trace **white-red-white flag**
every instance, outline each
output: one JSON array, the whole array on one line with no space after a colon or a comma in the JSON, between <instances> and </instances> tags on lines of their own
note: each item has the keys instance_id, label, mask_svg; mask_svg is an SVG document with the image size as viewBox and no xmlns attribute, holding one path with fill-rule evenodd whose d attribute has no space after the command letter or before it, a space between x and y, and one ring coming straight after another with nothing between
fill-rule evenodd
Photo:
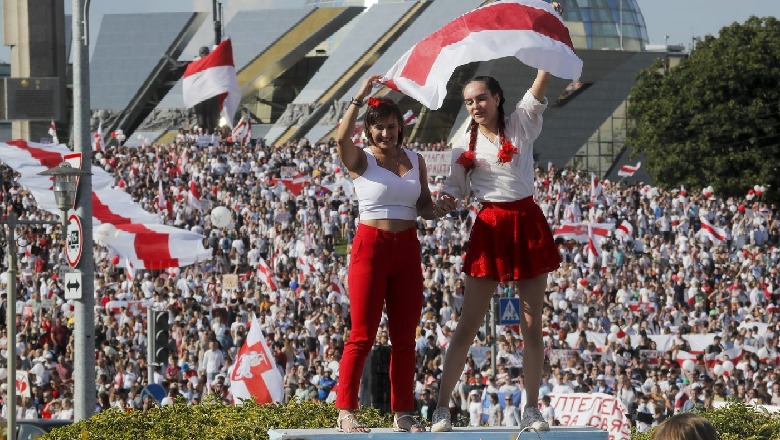
<instances>
[{"instance_id":1,"label":"white-red-white flag","mask_svg":"<svg viewBox=\"0 0 780 440\"><path fill-rule=\"evenodd\" d=\"M289 179L280 179L283 185L296 196L300 195L301 192L306 184L311 184L311 176L304 173L300 173Z\"/></svg>"},{"instance_id":2,"label":"white-red-white flag","mask_svg":"<svg viewBox=\"0 0 780 440\"><path fill-rule=\"evenodd\" d=\"M55 145L60 143L57 135L55 123L53 120L50 123L49 129L48 130L48 134L52 137L52 141Z\"/></svg>"},{"instance_id":3,"label":"white-red-white flag","mask_svg":"<svg viewBox=\"0 0 780 440\"><path fill-rule=\"evenodd\" d=\"M284 394L283 378L262 333L260 324L256 317L253 317L245 342L237 354L235 363L230 370L230 393L234 403L239 403L245 400L253 398L258 404L262 404L282 401Z\"/></svg>"},{"instance_id":4,"label":"white-red-white flag","mask_svg":"<svg viewBox=\"0 0 780 440\"><path fill-rule=\"evenodd\" d=\"M547 3L541 0L506 0L491 3L459 16L416 44L404 54L384 76L383 81L385 85L415 99L432 110L440 108L447 93L447 84L456 68L471 62L492 60L513 55L527 65L549 72L558 77L577 80L582 72L582 60L577 57L568 30L559 14Z\"/></svg>"},{"instance_id":5,"label":"white-red-white flag","mask_svg":"<svg viewBox=\"0 0 780 440\"><path fill-rule=\"evenodd\" d=\"M189 184L188 199L188 203L192 206L197 209L202 209L201 197L200 192L198 188L196 183L192 180L190 180Z\"/></svg>"},{"instance_id":6,"label":"white-red-white flag","mask_svg":"<svg viewBox=\"0 0 780 440\"><path fill-rule=\"evenodd\" d=\"M602 193L603 185L600 180L598 176L594 173L592 173L591 184L591 206L594 206L597 200Z\"/></svg>"},{"instance_id":7,"label":"white-red-white flag","mask_svg":"<svg viewBox=\"0 0 780 440\"><path fill-rule=\"evenodd\" d=\"M417 117L410 108L403 116L404 120L404 125L411 125L416 123L417 121Z\"/></svg>"},{"instance_id":8,"label":"white-red-white flag","mask_svg":"<svg viewBox=\"0 0 780 440\"><path fill-rule=\"evenodd\" d=\"M633 233L634 227L627 221L623 220L617 227L615 230L615 236L622 242L629 241L633 239Z\"/></svg>"},{"instance_id":9,"label":"white-red-white flag","mask_svg":"<svg viewBox=\"0 0 780 440\"><path fill-rule=\"evenodd\" d=\"M232 136L233 142L238 144L243 145L247 144L251 138L251 119L247 117L247 113L244 113L241 118L232 131Z\"/></svg>"},{"instance_id":10,"label":"white-red-white flag","mask_svg":"<svg viewBox=\"0 0 780 440\"><path fill-rule=\"evenodd\" d=\"M186 167L188 163L188 149L185 147L181 155L178 157L177 162L177 166L178 174L180 175L185 173Z\"/></svg>"},{"instance_id":11,"label":"white-red-white flag","mask_svg":"<svg viewBox=\"0 0 780 440\"><path fill-rule=\"evenodd\" d=\"M259 257L256 274L259 280L260 280L272 291L278 290L278 286L273 272L266 262L262 257Z\"/></svg>"},{"instance_id":12,"label":"white-red-white flag","mask_svg":"<svg viewBox=\"0 0 780 440\"><path fill-rule=\"evenodd\" d=\"M341 296L342 296L346 295L346 291L343 285L340 280L336 277L334 276L331 283L331 290L337 293Z\"/></svg>"},{"instance_id":13,"label":"white-red-white flag","mask_svg":"<svg viewBox=\"0 0 780 440\"><path fill-rule=\"evenodd\" d=\"M190 62L185 70L183 77L183 102L188 107L193 107L197 104L207 99L218 96L220 113L230 127L233 126L232 119L238 107L241 97L234 64L231 39L225 39L207 55L198 60Z\"/></svg>"},{"instance_id":14,"label":"white-red-white flag","mask_svg":"<svg viewBox=\"0 0 780 440\"><path fill-rule=\"evenodd\" d=\"M587 253L589 264L591 268L598 259L599 255L596 245L596 240L593 226L590 224L588 224L588 230Z\"/></svg>"},{"instance_id":15,"label":"white-red-white flag","mask_svg":"<svg viewBox=\"0 0 780 440\"><path fill-rule=\"evenodd\" d=\"M98 127L97 132L93 133L93 138L92 147L93 151L99 152L102 151L103 136L102 129L102 122L99 122L99 126Z\"/></svg>"},{"instance_id":16,"label":"white-red-white flag","mask_svg":"<svg viewBox=\"0 0 780 440\"><path fill-rule=\"evenodd\" d=\"M700 237L706 237L714 243L719 244L726 240L726 231L713 225L709 221L704 215L700 216L701 227L699 231Z\"/></svg>"},{"instance_id":17,"label":"white-red-white flag","mask_svg":"<svg viewBox=\"0 0 780 440\"><path fill-rule=\"evenodd\" d=\"M132 281L134 279L135 275L135 271L132 264L128 258L125 258L125 271L126 277L128 281Z\"/></svg>"},{"instance_id":18,"label":"white-red-white flag","mask_svg":"<svg viewBox=\"0 0 780 440\"><path fill-rule=\"evenodd\" d=\"M619 176L624 177L631 177L641 166L641 162L639 162L634 166L628 165L624 165L619 169L618 174Z\"/></svg>"},{"instance_id":19,"label":"white-red-white flag","mask_svg":"<svg viewBox=\"0 0 780 440\"><path fill-rule=\"evenodd\" d=\"M582 243L587 243L589 238L589 229L591 230L593 235L597 237L609 237L610 234L615 225L610 223L595 223L591 224L587 223L579 223L563 222L560 226L554 229L553 236L557 238L572 240Z\"/></svg>"}]
</instances>

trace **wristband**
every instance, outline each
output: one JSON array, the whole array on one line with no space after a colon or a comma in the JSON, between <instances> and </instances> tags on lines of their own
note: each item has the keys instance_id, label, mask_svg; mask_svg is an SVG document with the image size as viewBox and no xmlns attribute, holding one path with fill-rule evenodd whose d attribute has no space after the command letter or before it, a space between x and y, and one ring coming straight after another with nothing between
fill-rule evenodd
<instances>
[{"instance_id":1,"label":"wristband","mask_svg":"<svg viewBox=\"0 0 780 440\"><path fill-rule=\"evenodd\" d=\"M364 101L354 98L350 100L350 104L354 105L359 108L363 106L364 105Z\"/></svg>"}]
</instances>

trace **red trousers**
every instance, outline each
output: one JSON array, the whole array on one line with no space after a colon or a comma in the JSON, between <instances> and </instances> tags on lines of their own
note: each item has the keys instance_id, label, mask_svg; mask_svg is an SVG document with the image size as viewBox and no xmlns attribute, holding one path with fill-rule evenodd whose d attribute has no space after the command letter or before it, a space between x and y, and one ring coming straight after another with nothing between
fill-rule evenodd
<instances>
[{"instance_id":1,"label":"red trousers","mask_svg":"<svg viewBox=\"0 0 780 440\"><path fill-rule=\"evenodd\" d=\"M395 233L382 230L360 223L352 245L350 266L348 273L351 325L351 331L340 362L336 407L342 409L357 409L360 382L365 360L374 345L383 310L386 306L391 352L389 375L390 381L391 410L395 412L412 411L415 405L413 392L416 367L415 338L423 301L423 282L420 247L415 228Z\"/></svg>"}]
</instances>

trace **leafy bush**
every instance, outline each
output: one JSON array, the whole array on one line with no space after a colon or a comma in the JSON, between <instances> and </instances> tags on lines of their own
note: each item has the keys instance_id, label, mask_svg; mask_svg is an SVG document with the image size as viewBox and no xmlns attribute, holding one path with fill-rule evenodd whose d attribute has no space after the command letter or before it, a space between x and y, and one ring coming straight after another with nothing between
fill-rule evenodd
<instances>
[{"instance_id":1,"label":"leafy bush","mask_svg":"<svg viewBox=\"0 0 780 440\"><path fill-rule=\"evenodd\" d=\"M206 398L200 405L188 406L183 401L161 408L155 408L145 413L138 411L126 412L114 409L96 414L90 418L53 431L45 436L44 440L139 440L165 440L174 439L207 440L268 440L268 429L310 429L335 427L338 411L333 405L308 402L291 402L287 404L275 404L259 405L251 401L240 405L225 405L216 400ZM392 415L383 415L373 408L362 408L357 417L369 427L391 427Z\"/></svg>"},{"instance_id":2,"label":"leafy bush","mask_svg":"<svg viewBox=\"0 0 780 440\"><path fill-rule=\"evenodd\" d=\"M754 406L734 401L721 408L713 409L701 409L700 414L714 425L720 440L780 440L780 413L771 414L764 410ZM652 431L644 433L633 433L631 440L650 440Z\"/></svg>"}]
</instances>

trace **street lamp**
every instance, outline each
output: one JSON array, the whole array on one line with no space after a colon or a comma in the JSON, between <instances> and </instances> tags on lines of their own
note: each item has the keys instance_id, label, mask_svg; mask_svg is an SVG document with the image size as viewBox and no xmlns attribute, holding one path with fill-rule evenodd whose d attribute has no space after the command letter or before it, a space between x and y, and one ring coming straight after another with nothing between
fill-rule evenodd
<instances>
[{"instance_id":1,"label":"street lamp","mask_svg":"<svg viewBox=\"0 0 780 440\"><path fill-rule=\"evenodd\" d=\"M19 220L15 210L10 206L5 219L0 219L0 224L9 226L7 234L4 228L0 228L0 237L8 244L8 272L7 324L9 343L7 349L7 402L6 407L7 429L7 440L16 440L16 363L15 340L17 331L16 326L16 310L17 248L15 230L17 225L52 225L65 224L67 210L71 208L75 199L77 186L77 177L86 173L63 161L59 166L39 173L41 175L54 177L54 188L56 204L62 212L62 222L43 220Z\"/></svg>"}]
</instances>

